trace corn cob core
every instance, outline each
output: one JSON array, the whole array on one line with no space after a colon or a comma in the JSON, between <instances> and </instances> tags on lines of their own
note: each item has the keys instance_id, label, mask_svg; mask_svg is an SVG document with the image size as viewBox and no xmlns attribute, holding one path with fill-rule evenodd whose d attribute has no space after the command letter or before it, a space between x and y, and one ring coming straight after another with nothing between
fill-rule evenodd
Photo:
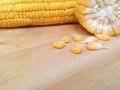
<instances>
[{"instance_id":1,"label":"corn cob core","mask_svg":"<svg viewBox=\"0 0 120 90\"><path fill-rule=\"evenodd\" d=\"M64 23L76 22L76 19L74 13L74 9L76 2L76 0L0 0L0 27L5 27L3 28L10 27L16 27L27 26L44 25L63 24Z\"/></svg>"}]
</instances>

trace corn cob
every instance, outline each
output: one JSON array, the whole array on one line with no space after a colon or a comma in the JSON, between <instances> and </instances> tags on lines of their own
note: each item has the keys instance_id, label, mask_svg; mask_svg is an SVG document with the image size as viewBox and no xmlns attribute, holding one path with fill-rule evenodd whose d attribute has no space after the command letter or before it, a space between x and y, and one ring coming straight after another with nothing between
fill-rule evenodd
<instances>
[{"instance_id":1,"label":"corn cob","mask_svg":"<svg viewBox=\"0 0 120 90\"><path fill-rule=\"evenodd\" d=\"M74 9L76 2L76 0L0 0L0 27L5 27L3 28L10 27L16 27L27 26L44 25L63 24L64 23L76 22L76 19L74 13Z\"/></svg>"},{"instance_id":2,"label":"corn cob","mask_svg":"<svg viewBox=\"0 0 120 90\"><path fill-rule=\"evenodd\" d=\"M85 27L88 31L94 34L106 34L110 35L119 34L120 32L120 0L77 0L76 5L75 13L77 18L81 25Z\"/></svg>"}]
</instances>

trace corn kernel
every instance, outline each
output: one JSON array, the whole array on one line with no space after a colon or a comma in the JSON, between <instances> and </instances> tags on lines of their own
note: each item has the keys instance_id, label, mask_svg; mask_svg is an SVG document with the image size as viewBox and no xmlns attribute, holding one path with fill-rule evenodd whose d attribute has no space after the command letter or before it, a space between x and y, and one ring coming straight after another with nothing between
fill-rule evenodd
<instances>
[{"instance_id":1,"label":"corn kernel","mask_svg":"<svg viewBox=\"0 0 120 90\"><path fill-rule=\"evenodd\" d=\"M83 36L82 35L74 34L73 36L73 40L77 42L79 42L83 40Z\"/></svg>"},{"instance_id":2,"label":"corn kernel","mask_svg":"<svg viewBox=\"0 0 120 90\"><path fill-rule=\"evenodd\" d=\"M85 43L94 42L98 42L99 41L98 38L97 38L94 36L88 36L90 37L86 38L86 40L80 43Z\"/></svg>"},{"instance_id":3,"label":"corn kernel","mask_svg":"<svg viewBox=\"0 0 120 90\"><path fill-rule=\"evenodd\" d=\"M83 48L84 47L75 45L71 47L71 52L77 54L78 54L82 53L83 49Z\"/></svg>"},{"instance_id":4,"label":"corn kernel","mask_svg":"<svg viewBox=\"0 0 120 90\"><path fill-rule=\"evenodd\" d=\"M65 43L62 41L57 41L53 43L53 47L59 49L61 49L65 47Z\"/></svg>"},{"instance_id":5,"label":"corn kernel","mask_svg":"<svg viewBox=\"0 0 120 90\"><path fill-rule=\"evenodd\" d=\"M99 39L105 41L111 40L110 39L110 35L104 34L96 34L95 36Z\"/></svg>"},{"instance_id":6,"label":"corn kernel","mask_svg":"<svg viewBox=\"0 0 120 90\"><path fill-rule=\"evenodd\" d=\"M95 42L89 42L87 45L87 49L90 50L98 50L108 48L110 47L104 46L102 44Z\"/></svg>"},{"instance_id":7,"label":"corn kernel","mask_svg":"<svg viewBox=\"0 0 120 90\"><path fill-rule=\"evenodd\" d=\"M63 41L66 43L68 43L72 40L68 37L63 37L62 40Z\"/></svg>"}]
</instances>

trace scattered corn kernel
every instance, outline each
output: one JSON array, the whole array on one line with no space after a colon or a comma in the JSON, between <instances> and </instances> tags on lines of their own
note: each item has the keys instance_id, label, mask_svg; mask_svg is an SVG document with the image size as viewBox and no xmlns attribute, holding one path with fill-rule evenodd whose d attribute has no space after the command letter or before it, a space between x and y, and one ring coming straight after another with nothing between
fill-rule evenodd
<instances>
[{"instance_id":1,"label":"scattered corn kernel","mask_svg":"<svg viewBox=\"0 0 120 90\"><path fill-rule=\"evenodd\" d=\"M90 50L96 50L108 48L110 47L104 46L102 44L95 42L89 42L87 45L87 49Z\"/></svg>"},{"instance_id":2,"label":"scattered corn kernel","mask_svg":"<svg viewBox=\"0 0 120 90\"><path fill-rule=\"evenodd\" d=\"M65 47L65 43L62 41L57 41L53 43L53 47L59 49L61 49Z\"/></svg>"},{"instance_id":3,"label":"scattered corn kernel","mask_svg":"<svg viewBox=\"0 0 120 90\"><path fill-rule=\"evenodd\" d=\"M81 46L75 45L71 47L71 52L77 54L79 54L83 51L83 47Z\"/></svg>"},{"instance_id":4,"label":"scattered corn kernel","mask_svg":"<svg viewBox=\"0 0 120 90\"><path fill-rule=\"evenodd\" d=\"M83 36L78 34L73 34L73 40L77 42L79 42L83 40Z\"/></svg>"},{"instance_id":5,"label":"scattered corn kernel","mask_svg":"<svg viewBox=\"0 0 120 90\"><path fill-rule=\"evenodd\" d=\"M62 40L63 41L66 43L68 43L72 40L68 37L63 37Z\"/></svg>"},{"instance_id":6,"label":"scattered corn kernel","mask_svg":"<svg viewBox=\"0 0 120 90\"><path fill-rule=\"evenodd\" d=\"M98 39L106 41L110 40L110 35L104 34L97 34L95 35Z\"/></svg>"},{"instance_id":7,"label":"scattered corn kernel","mask_svg":"<svg viewBox=\"0 0 120 90\"><path fill-rule=\"evenodd\" d=\"M94 36L88 36L90 37L86 38L86 40L80 43L85 43L94 42L98 42L99 41L98 38L97 38Z\"/></svg>"}]
</instances>

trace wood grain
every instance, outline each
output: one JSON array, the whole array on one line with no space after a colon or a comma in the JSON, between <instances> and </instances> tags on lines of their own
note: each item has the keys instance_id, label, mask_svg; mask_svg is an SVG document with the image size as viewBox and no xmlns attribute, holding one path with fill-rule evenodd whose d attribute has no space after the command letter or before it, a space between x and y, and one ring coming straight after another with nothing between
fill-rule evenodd
<instances>
[{"instance_id":1,"label":"wood grain","mask_svg":"<svg viewBox=\"0 0 120 90\"><path fill-rule=\"evenodd\" d=\"M52 42L61 39L62 36L70 36L75 33L81 34L85 37L89 36L90 34L79 25L77 24L68 24L66 25L47 26L43 27L31 27L11 29L1 29L0 34L0 90L120 90L120 54L119 56L120 50L120 43L119 41L120 37L119 35L111 38L111 40L107 42L102 42L103 44L108 46L112 48L103 50L95 51L89 51L85 49L83 53L79 55L76 55L70 52L70 49L69 49L71 45L76 44L73 40L69 45L68 43L64 49L57 50L52 47Z\"/></svg>"}]
</instances>

